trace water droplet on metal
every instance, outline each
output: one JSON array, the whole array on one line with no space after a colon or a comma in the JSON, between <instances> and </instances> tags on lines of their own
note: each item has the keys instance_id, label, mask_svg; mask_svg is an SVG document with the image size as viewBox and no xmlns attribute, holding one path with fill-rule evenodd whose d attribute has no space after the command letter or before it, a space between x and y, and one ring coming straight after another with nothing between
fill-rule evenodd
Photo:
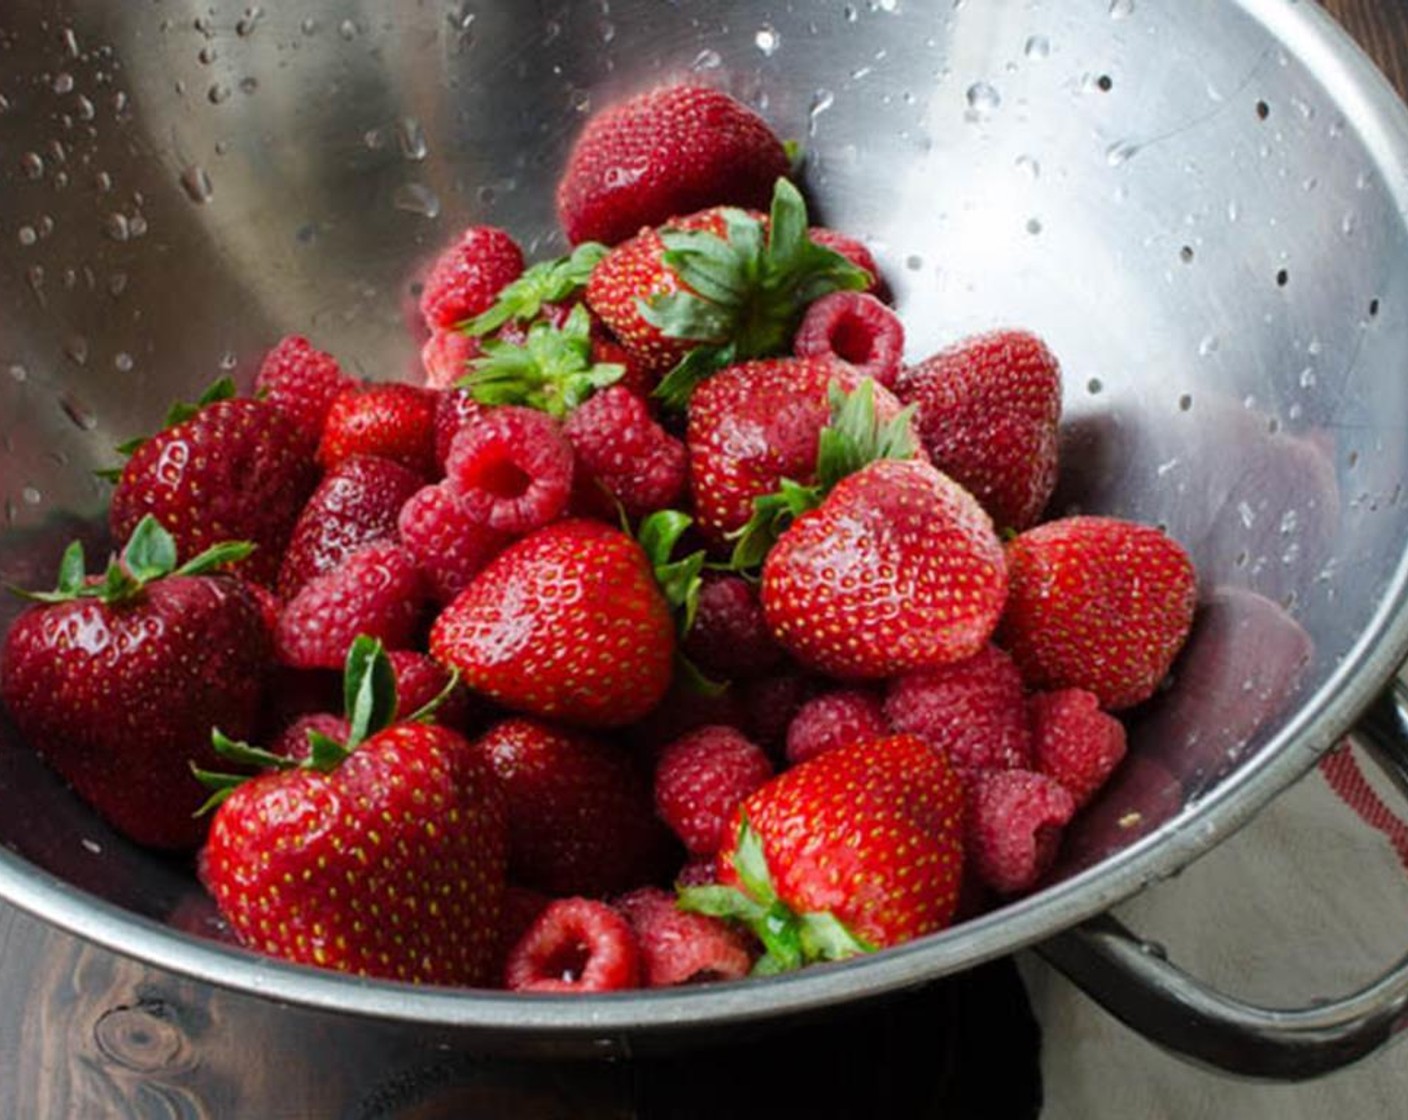
<instances>
[{"instance_id":1,"label":"water droplet on metal","mask_svg":"<svg viewBox=\"0 0 1408 1120\"><path fill-rule=\"evenodd\" d=\"M1112 18L1119 19L1126 18L1132 15L1135 10L1135 4L1134 0L1110 0L1109 9L1109 13Z\"/></svg>"},{"instance_id":2,"label":"water droplet on metal","mask_svg":"<svg viewBox=\"0 0 1408 1120\"><path fill-rule=\"evenodd\" d=\"M1357 214L1351 210L1345 214L1341 222L1341 230L1343 235L1350 236L1354 233L1357 226Z\"/></svg>"},{"instance_id":3,"label":"water droplet on metal","mask_svg":"<svg viewBox=\"0 0 1408 1120\"><path fill-rule=\"evenodd\" d=\"M342 38L349 41L357 37L359 30L357 23L353 20L349 18L342 21L339 26L339 33Z\"/></svg>"},{"instance_id":4,"label":"water droplet on metal","mask_svg":"<svg viewBox=\"0 0 1408 1120\"><path fill-rule=\"evenodd\" d=\"M766 57L771 57L779 48L781 44L781 37L774 27L765 23L754 35L754 43L758 50Z\"/></svg>"},{"instance_id":5,"label":"water droplet on metal","mask_svg":"<svg viewBox=\"0 0 1408 1120\"><path fill-rule=\"evenodd\" d=\"M1001 96L999 91L989 83L984 81L980 81L972 84L966 91L966 99L970 115L977 116L986 116L1001 106Z\"/></svg>"},{"instance_id":6,"label":"water droplet on metal","mask_svg":"<svg viewBox=\"0 0 1408 1120\"><path fill-rule=\"evenodd\" d=\"M97 427L98 419L94 411L71 393L63 393L58 400L62 410L72 423L82 431L92 431Z\"/></svg>"},{"instance_id":7,"label":"water droplet on metal","mask_svg":"<svg viewBox=\"0 0 1408 1120\"><path fill-rule=\"evenodd\" d=\"M21 494L22 500L27 504L33 506L38 505L42 500L42 494L35 486L28 485L22 488Z\"/></svg>"},{"instance_id":8,"label":"water droplet on metal","mask_svg":"<svg viewBox=\"0 0 1408 1120\"><path fill-rule=\"evenodd\" d=\"M441 202L438 196L428 187L420 183L407 183L396 189L392 201L396 209L430 219L438 218L441 208Z\"/></svg>"},{"instance_id":9,"label":"water droplet on metal","mask_svg":"<svg viewBox=\"0 0 1408 1120\"><path fill-rule=\"evenodd\" d=\"M77 37L74 31L71 27L65 27L61 34L61 39L66 52L70 57L75 59L79 58L81 53Z\"/></svg>"},{"instance_id":10,"label":"water droplet on metal","mask_svg":"<svg viewBox=\"0 0 1408 1120\"><path fill-rule=\"evenodd\" d=\"M1220 347L1220 340L1217 335L1209 334L1202 339L1199 345L1198 351L1200 356L1207 357L1217 352Z\"/></svg>"},{"instance_id":11,"label":"water droplet on metal","mask_svg":"<svg viewBox=\"0 0 1408 1120\"><path fill-rule=\"evenodd\" d=\"M127 216L120 212L114 211L108 215L105 221L105 231L112 240L119 242L129 241L132 235L130 222Z\"/></svg>"},{"instance_id":12,"label":"water droplet on metal","mask_svg":"<svg viewBox=\"0 0 1408 1120\"><path fill-rule=\"evenodd\" d=\"M73 334L65 342L63 348L64 354L75 363L81 366L86 364L89 356L89 345L87 340L83 335Z\"/></svg>"},{"instance_id":13,"label":"water droplet on metal","mask_svg":"<svg viewBox=\"0 0 1408 1120\"><path fill-rule=\"evenodd\" d=\"M256 92L258 88L258 80L250 75L241 79L238 86L243 94L250 95Z\"/></svg>"},{"instance_id":14,"label":"water droplet on metal","mask_svg":"<svg viewBox=\"0 0 1408 1120\"><path fill-rule=\"evenodd\" d=\"M722 65L722 58L718 51L711 49L706 49L699 52L691 64L691 70L698 71L717 69Z\"/></svg>"},{"instance_id":15,"label":"water droplet on metal","mask_svg":"<svg viewBox=\"0 0 1408 1120\"><path fill-rule=\"evenodd\" d=\"M1107 163L1112 167L1117 167L1126 163L1139 153L1140 147L1137 143L1130 141L1120 141L1110 146L1106 152Z\"/></svg>"},{"instance_id":16,"label":"water droplet on metal","mask_svg":"<svg viewBox=\"0 0 1408 1120\"><path fill-rule=\"evenodd\" d=\"M231 92L229 87L219 83L211 85L207 91L207 97L211 104L221 104L229 98Z\"/></svg>"},{"instance_id":17,"label":"water droplet on metal","mask_svg":"<svg viewBox=\"0 0 1408 1120\"><path fill-rule=\"evenodd\" d=\"M399 147L403 158L409 161L418 162L424 160L428 153L428 146L422 126L415 117L408 116L402 118L397 122L396 133Z\"/></svg>"},{"instance_id":18,"label":"water droplet on metal","mask_svg":"<svg viewBox=\"0 0 1408 1120\"><path fill-rule=\"evenodd\" d=\"M131 354L124 351L116 354L114 358L114 366L120 372L130 372L134 367L134 360Z\"/></svg>"},{"instance_id":19,"label":"water droplet on metal","mask_svg":"<svg viewBox=\"0 0 1408 1120\"><path fill-rule=\"evenodd\" d=\"M81 94L74 100L78 118L84 121L92 121L96 116L96 109L94 103L87 97Z\"/></svg>"},{"instance_id":20,"label":"water droplet on metal","mask_svg":"<svg viewBox=\"0 0 1408 1120\"><path fill-rule=\"evenodd\" d=\"M17 233L17 238L21 246L28 247L32 246L38 241L38 234L34 227L29 225L25 225L20 227Z\"/></svg>"},{"instance_id":21,"label":"water droplet on metal","mask_svg":"<svg viewBox=\"0 0 1408 1120\"><path fill-rule=\"evenodd\" d=\"M233 370L236 366L238 361L237 356L233 351L227 350L222 353L218 363L221 370L226 371Z\"/></svg>"},{"instance_id":22,"label":"water droplet on metal","mask_svg":"<svg viewBox=\"0 0 1408 1120\"><path fill-rule=\"evenodd\" d=\"M1024 48L1024 53L1027 58L1035 60L1041 60L1049 57L1051 49L1050 43L1046 36L1034 35L1027 39Z\"/></svg>"},{"instance_id":23,"label":"water droplet on metal","mask_svg":"<svg viewBox=\"0 0 1408 1120\"><path fill-rule=\"evenodd\" d=\"M109 278L107 287L110 295L115 298L121 296L125 291L128 284L128 277L126 273L120 272L115 272Z\"/></svg>"},{"instance_id":24,"label":"water droplet on metal","mask_svg":"<svg viewBox=\"0 0 1408 1120\"><path fill-rule=\"evenodd\" d=\"M257 5L246 10L244 16L236 22L236 29L237 36L246 37L252 35L263 15L263 10Z\"/></svg>"},{"instance_id":25,"label":"water droplet on metal","mask_svg":"<svg viewBox=\"0 0 1408 1120\"><path fill-rule=\"evenodd\" d=\"M22 171L27 178L34 180L42 178L45 170L44 158L35 152L27 152L20 158L20 166Z\"/></svg>"},{"instance_id":26,"label":"water droplet on metal","mask_svg":"<svg viewBox=\"0 0 1408 1120\"><path fill-rule=\"evenodd\" d=\"M198 165L190 165L183 170L180 177L180 183L188 198L194 203L201 204L208 202L213 194L213 185L209 175L204 168Z\"/></svg>"},{"instance_id":27,"label":"water droplet on metal","mask_svg":"<svg viewBox=\"0 0 1408 1120\"><path fill-rule=\"evenodd\" d=\"M61 72L54 77L52 84L53 91L57 94L66 94L72 92L75 84L73 76L67 72Z\"/></svg>"},{"instance_id":28,"label":"water droplet on metal","mask_svg":"<svg viewBox=\"0 0 1408 1120\"><path fill-rule=\"evenodd\" d=\"M1039 218L1033 217L1026 222L1025 227L1027 233L1034 236L1041 234L1043 230L1043 224Z\"/></svg>"},{"instance_id":29,"label":"water droplet on metal","mask_svg":"<svg viewBox=\"0 0 1408 1120\"><path fill-rule=\"evenodd\" d=\"M206 45L201 48L197 56L199 62L208 65L216 61L219 56L217 50L212 45Z\"/></svg>"},{"instance_id":30,"label":"water droplet on metal","mask_svg":"<svg viewBox=\"0 0 1408 1120\"><path fill-rule=\"evenodd\" d=\"M1018 157L1015 162L1015 166L1022 171L1032 179L1035 180L1040 178L1041 170L1039 161L1030 155L1023 154Z\"/></svg>"}]
</instances>

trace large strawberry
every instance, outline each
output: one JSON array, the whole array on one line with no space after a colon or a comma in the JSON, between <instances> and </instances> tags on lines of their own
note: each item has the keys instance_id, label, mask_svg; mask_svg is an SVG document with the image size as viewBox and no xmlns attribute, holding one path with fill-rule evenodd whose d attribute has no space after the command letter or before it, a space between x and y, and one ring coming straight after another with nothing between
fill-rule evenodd
<instances>
[{"instance_id":1,"label":"large strawberry","mask_svg":"<svg viewBox=\"0 0 1408 1120\"><path fill-rule=\"evenodd\" d=\"M1191 628L1197 594L1195 570L1184 548L1157 528L1111 517L1078 516L1045 523L1018 536L1006 546L1011 592L997 640L1010 651L1029 686L1046 690L1077 688L1094 693L1106 711L1130 707L1150 697L1166 675Z\"/></svg>"},{"instance_id":2,"label":"large strawberry","mask_svg":"<svg viewBox=\"0 0 1408 1120\"><path fill-rule=\"evenodd\" d=\"M589 735L529 719L511 718L492 727L473 744L500 778L507 798L510 837L509 874L514 882L557 896L584 895L601 898L654 880L665 870L671 850L668 835L654 816L649 785L630 754L617 745Z\"/></svg>"},{"instance_id":3,"label":"large strawberry","mask_svg":"<svg viewBox=\"0 0 1408 1120\"><path fill-rule=\"evenodd\" d=\"M838 678L885 679L907 670L955 662L978 654L995 629L1005 601L1007 583L1002 546L989 518L969 492L923 461L882 459L840 480L818 508L797 518L774 545L763 566L761 597L767 622L778 640L806 665Z\"/></svg>"},{"instance_id":4,"label":"large strawberry","mask_svg":"<svg viewBox=\"0 0 1408 1120\"><path fill-rule=\"evenodd\" d=\"M438 617L429 636L431 653L444 664L460 671L470 687L515 710L585 726L621 726L638 720L658 703L669 684L675 648L675 625L645 549L622 530L597 521L566 518L543 527L500 552Z\"/></svg>"},{"instance_id":5,"label":"large strawberry","mask_svg":"<svg viewBox=\"0 0 1408 1120\"><path fill-rule=\"evenodd\" d=\"M952 919L962 876L963 791L960 781L941 755L913 736L895 736L839 747L783 772L752 793L739 808L730 842L717 858L719 885L685 888L680 901L688 909L743 921L753 929L768 951L754 971L773 972L898 944L943 928Z\"/></svg>"},{"instance_id":6,"label":"large strawberry","mask_svg":"<svg viewBox=\"0 0 1408 1120\"><path fill-rule=\"evenodd\" d=\"M1020 531L1036 521L1055 487L1058 467L1057 431L1061 410L1061 376L1058 362L1043 342L1029 332L1005 330L970 338L902 371L895 393L904 403L917 405L916 424L933 463L973 493L999 526Z\"/></svg>"},{"instance_id":7,"label":"large strawberry","mask_svg":"<svg viewBox=\"0 0 1408 1120\"><path fill-rule=\"evenodd\" d=\"M203 880L244 945L298 963L417 983L484 986L494 980L507 853L507 825L503 794L491 769L460 735L436 723L397 719L395 690L389 665L377 644L363 639L348 655L347 689L350 736L344 745L316 735L306 758L296 761L219 736L219 748L234 760L272 768L246 782L203 773L219 805L200 859Z\"/></svg>"},{"instance_id":8,"label":"large strawberry","mask_svg":"<svg viewBox=\"0 0 1408 1120\"><path fill-rule=\"evenodd\" d=\"M692 86L674 86L641 94L592 117L574 145L557 188L557 210L569 242L599 241L610 245L669 218L719 204L763 206L775 180L788 172L790 161L786 147L756 113L721 91Z\"/></svg>"},{"instance_id":9,"label":"large strawberry","mask_svg":"<svg viewBox=\"0 0 1408 1120\"><path fill-rule=\"evenodd\" d=\"M784 480L804 485L817 482L820 436L832 421L836 408L832 389L847 395L859 389L864 379L846 364L826 359L775 358L744 363L726 369L699 386L691 400L687 436L691 488L701 533L717 547L751 520L757 499L778 491ZM871 383L873 417L883 423L894 421L903 411L889 391ZM915 454L914 446L885 454Z\"/></svg>"},{"instance_id":10,"label":"large strawberry","mask_svg":"<svg viewBox=\"0 0 1408 1120\"><path fill-rule=\"evenodd\" d=\"M234 385L226 379L210 389L195 406L178 405L169 413L165 429L148 439L123 445L131 454L118 477L109 512L109 524L114 540L127 540L145 515L153 514L174 537L181 556L193 556L223 541L246 540L257 546L240 564L239 573L268 586L276 581L283 551L294 525L318 477L303 434L277 407L264 401L233 397Z\"/></svg>"},{"instance_id":11,"label":"large strawberry","mask_svg":"<svg viewBox=\"0 0 1408 1120\"><path fill-rule=\"evenodd\" d=\"M785 179L778 179L769 217L724 206L677 218L658 229L648 229L613 249L595 268L587 288L586 301L638 363L652 373L670 371L654 394L670 407L684 408L696 384L730 363L785 352L807 307L815 300L836 290L862 290L871 276L837 252L809 239L805 204L798 190Z\"/></svg>"},{"instance_id":12,"label":"large strawberry","mask_svg":"<svg viewBox=\"0 0 1408 1120\"><path fill-rule=\"evenodd\" d=\"M152 517L145 517L103 578L86 578L82 547L74 544L64 556L56 592L30 596L40 601L17 618L0 653L0 695L24 738L115 828L142 844L169 849L193 848L205 833L205 823L192 817L202 798L187 769L192 759L211 759L210 730L215 722L240 735L254 730L272 644L258 601L245 583L231 576L210 574L214 568L248 553L248 544L221 545L178 566L175 542Z\"/></svg>"}]
</instances>

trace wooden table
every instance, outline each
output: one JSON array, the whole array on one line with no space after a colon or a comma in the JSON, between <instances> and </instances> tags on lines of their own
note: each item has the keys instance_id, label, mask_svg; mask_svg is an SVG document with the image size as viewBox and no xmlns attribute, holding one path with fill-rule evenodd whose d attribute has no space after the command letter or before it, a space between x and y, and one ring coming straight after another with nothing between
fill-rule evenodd
<instances>
[{"instance_id":1,"label":"wooden table","mask_svg":"<svg viewBox=\"0 0 1408 1120\"><path fill-rule=\"evenodd\" d=\"M331 1115L354 1117L583 1117L690 1116L710 1113L659 1108L671 1085L690 1075L684 1068L612 1065L558 1072L535 1064L496 1063L490 1078L483 1063L418 1042L326 1031L326 1024L287 1011L268 1015L258 1037L222 1038L224 997L106 954L0 903L0 1056L0 1118L220 1117L247 1117L250 1098L279 1102L278 1112L260 1111L260 1120ZM1404 94L1408 94L1408 3L1403 0L1323 0ZM905 1031L906 1016L923 1016L966 999L962 989L927 998L937 1003L902 1003L893 1014L851 1027L851 1040L878 1036L887 1045L900 1045L933 1020L917 1018ZM287 1056L322 1047L345 1081L335 1114L310 1103L329 1099ZM897 1081L882 1072L859 1090L876 1115L905 1115ZM794 1060L824 1063L833 1041L817 1032L797 1036ZM924 1115L969 1116L960 1098L936 1088L925 1097ZM861 1115L850 1092L815 1115ZM933 1047L900 1059L921 1066L934 1055ZM726 1114L760 1117L740 1100ZM1019 1094L1010 1105L1019 1116L1024 1106ZM847 1064L855 1052L832 1054ZM963 1021L979 1013L970 1004Z\"/></svg>"}]
</instances>

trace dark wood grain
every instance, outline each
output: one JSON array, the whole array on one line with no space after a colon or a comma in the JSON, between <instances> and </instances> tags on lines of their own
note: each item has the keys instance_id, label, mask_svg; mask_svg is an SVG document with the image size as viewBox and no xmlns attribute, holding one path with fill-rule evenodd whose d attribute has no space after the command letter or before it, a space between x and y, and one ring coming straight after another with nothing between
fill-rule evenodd
<instances>
[{"instance_id":1,"label":"dark wood grain","mask_svg":"<svg viewBox=\"0 0 1408 1120\"><path fill-rule=\"evenodd\" d=\"M1323 6L1341 22L1379 66L1402 95L1408 96L1408 4L1401 0L1324 0Z\"/></svg>"}]
</instances>

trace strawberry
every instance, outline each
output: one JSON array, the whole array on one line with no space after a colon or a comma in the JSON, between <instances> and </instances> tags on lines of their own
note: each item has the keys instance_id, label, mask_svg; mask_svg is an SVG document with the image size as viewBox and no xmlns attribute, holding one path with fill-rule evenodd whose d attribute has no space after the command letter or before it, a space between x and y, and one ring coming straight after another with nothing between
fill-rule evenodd
<instances>
[{"instance_id":1,"label":"strawberry","mask_svg":"<svg viewBox=\"0 0 1408 1120\"><path fill-rule=\"evenodd\" d=\"M122 554L99 580L85 578L82 545L71 545L63 559L56 592L29 596L39 601L16 619L0 652L0 696L23 737L114 827L140 844L169 849L195 848L205 833L205 822L193 818L201 799L188 769L191 758L211 760L210 732L216 722L239 734L250 733L257 722L272 645L259 605L244 582L211 571L249 551L249 545L222 544L178 566L175 540L150 516L142 518Z\"/></svg>"},{"instance_id":2,"label":"strawberry","mask_svg":"<svg viewBox=\"0 0 1408 1120\"><path fill-rule=\"evenodd\" d=\"M961 784L941 756L915 737L896 736L834 749L781 773L748 797L738 813L731 841L718 857L719 885L683 889L680 903L689 910L745 921L768 950L754 971L775 972L819 960L841 958L907 941L944 928L954 913L963 866L963 796Z\"/></svg>"},{"instance_id":3,"label":"strawberry","mask_svg":"<svg viewBox=\"0 0 1408 1120\"><path fill-rule=\"evenodd\" d=\"M513 882L557 896L582 895L599 897L621 891L659 877L669 854L668 836L653 814L649 783L621 747L575 731L532 720L511 718L495 725L475 742L474 747L498 776L506 796L509 826L509 874Z\"/></svg>"},{"instance_id":4,"label":"strawberry","mask_svg":"<svg viewBox=\"0 0 1408 1120\"><path fill-rule=\"evenodd\" d=\"M1015 537L1006 548L1011 591L997 640L1011 653L1029 687L1044 690L1078 688L1096 694L1100 707L1110 712L1133 706L1153 695L1190 632L1196 601L1196 577L1191 560L1181 545L1157 529L1112 517L1076 516L1046 523Z\"/></svg>"},{"instance_id":5,"label":"strawberry","mask_svg":"<svg viewBox=\"0 0 1408 1120\"><path fill-rule=\"evenodd\" d=\"M295 425L303 437L310 456L316 448L328 412L334 399L353 384L332 356L313 347L305 337L288 335L266 354L254 383L255 396L273 405Z\"/></svg>"},{"instance_id":6,"label":"strawberry","mask_svg":"<svg viewBox=\"0 0 1408 1120\"><path fill-rule=\"evenodd\" d=\"M788 174L790 159L786 147L756 113L721 91L692 86L674 86L643 93L592 117L573 146L556 192L558 218L571 244L592 240L614 245L645 227L713 205L762 206L778 177Z\"/></svg>"},{"instance_id":7,"label":"strawberry","mask_svg":"<svg viewBox=\"0 0 1408 1120\"><path fill-rule=\"evenodd\" d=\"M926 462L880 459L840 481L818 508L797 518L769 552L763 568L761 598L768 624L779 641L805 665L842 679L880 679L912 669L954 662L975 655L989 639L1002 612L1007 583L1002 546L989 519L969 493Z\"/></svg>"},{"instance_id":8,"label":"strawberry","mask_svg":"<svg viewBox=\"0 0 1408 1120\"><path fill-rule=\"evenodd\" d=\"M435 441L436 415L440 393L404 383L389 382L368 385L344 392L336 398L328 414L317 451L318 464L329 470L353 455L373 455L397 462L427 479L436 474Z\"/></svg>"},{"instance_id":9,"label":"strawberry","mask_svg":"<svg viewBox=\"0 0 1408 1120\"><path fill-rule=\"evenodd\" d=\"M279 594L286 600L312 578L332 570L363 544L395 536L398 516L403 505L422 486L418 474L393 461L372 456L352 456L325 474L296 521L280 566L278 585Z\"/></svg>"},{"instance_id":10,"label":"strawberry","mask_svg":"<svg viewBox=\"0 0 1408 1120\"><path fill-rule=\"evenodd\" d=\"M419 303L421 312L431 329L449 330L487 310L494 302L503 287L517 279L523 271L525 261L521 250L508 233L495 227L476 226L465 229L437 258L425 279Z\"/></svg>"},{"instance_id":11,"label":"strawberry","mask_svg":"<svg viewBox=\"0 0 1408 1120\"><path fill-rule=\"evenodd\" d=\"M118 478L109 509L109 526L114 540L128 540L143 517L151 513L175 539L179 555L192 556L226 540L250 541L256 547L239 565L240 575L270 586L276 581L281 557L298 516L317 481L317 472L296 426L271 404L257 400L233 398L234 384L226 380L212 387L195 406L174 406L164 430L144 441L123 445L133 450Z\"/></svg>"},{"instance_id":12,"label":"strawberry","mask_svg":"<svg viewBox=\"0 0 1408 1120\"><path fill-rule=\"evenodd\" d=\"M593 272L585 294L587 302L625 348L650 373L670 372L653 392L666 406L682 410L696 385L730 363L785 352L809 303L833 291L864 289L870 276L838 253L812 242L808 236L805 205L799 192L786 179L778 179L769 217L730 208L717 208L677 218L658 229L647 229L610 251Z\"/></svg>"},{"instance_id":13,"label":"strawberry","mask_svg":"<svg viewBox=\"0 0 1408 1120\"><path fill-rule=\"evenodd\" d=\"M390 669L376 643L362 640L349 652L347 682L350 734L345 746L316 738L306 760L296 761L217 736L219 749L236 760L272 767L245 782L201 771L218 805L200 861L202 879L244 945L291 961L358 974L418 983L485 986L495 979L507 849L507 823L502 791L488 766L460 735L434 723L394 722L396 701Z\"/></svg>"},{"instance_id":14,"label":"strawberry","mask_svg":"<svg viewBox=\"0 0 1408 1120\"><path fill-rule=\"evenodd\" d=\"M430 634L430 652L445 665L459 670L469 686L504 705L523 712L585 726L620 726L634 722L656 706L669 684L676 639L669 604L657 585L645 550L621 530L594 520L565 519L538 530L501 551L436 619Z\"/></svg>"},{"instance_id":15,"label":"strawberry","mask_svg":"<svg viewBox=\"0 0 1408 1120\"><path fill-rule=\"evenodd\" d=\"M774 358L739 364L716 374L698 388L691 400L686 441L689 452L690 481L700 531L715 547L746 526L754 514L756 500L779 490L784 480L805 485L817 483L821 434L833 418L837 410L831 389L850 394L867 382L849 366L827 359ZM869 382L872 388L872 416L885 423L902 415L901 406L888 391ZM897 456L914 453L911 443L874 453Z\"/></svg>"},{"instance_id":16,"label":"strawberry","mask_svg":"<svg viewBox=\"0 0 1408 1120\"><path fill-rule=\"evenodd\" d=\"M999 526L1020 531L1036 521L1054 490L1058 468L1057 431L1061 409L1061 376L1059 363L1040 339L1027 332L1005 330L974 337L902 371L895 390L902 402L918 405L916 426L933 463L973 493Z\"/></svg>"}]
</instances>

